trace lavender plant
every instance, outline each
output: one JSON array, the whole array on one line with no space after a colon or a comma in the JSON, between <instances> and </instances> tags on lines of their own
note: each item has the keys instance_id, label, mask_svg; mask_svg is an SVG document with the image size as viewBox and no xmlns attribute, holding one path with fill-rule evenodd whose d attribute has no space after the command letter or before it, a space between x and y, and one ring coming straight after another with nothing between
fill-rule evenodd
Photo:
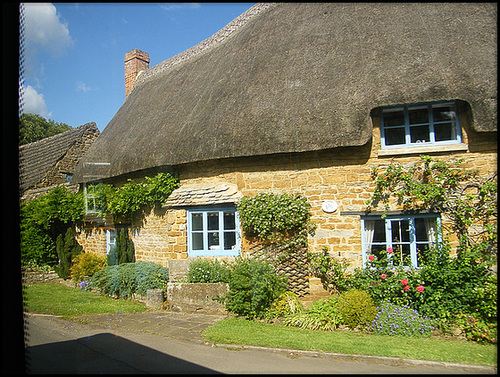
<instances>
[{"instance_id":1,"label":"lavender plant","mask_svg":"<svg viewBox=\"0 0 500 377\"><path fill-rule=\"evenodd\" d=\"M378 334L387 335L421 336L429 336L434 328L433 325L432 320L425 316L420 315L416 310L410 308L406 305L401 307L393 304L389 302L385 302L377 308L377 313L371 324L370 329Z\"/></svg>"}]
</instances>

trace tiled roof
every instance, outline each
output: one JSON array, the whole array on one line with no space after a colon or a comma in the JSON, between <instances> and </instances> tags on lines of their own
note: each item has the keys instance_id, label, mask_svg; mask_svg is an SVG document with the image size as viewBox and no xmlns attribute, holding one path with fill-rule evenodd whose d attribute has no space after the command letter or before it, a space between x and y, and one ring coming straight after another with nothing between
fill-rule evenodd
<instances>
[{"instance_id":1,"label":"tiled roof","mask_svg":"<svg viewBox=\"0 0 500 377\"><path fill-rule=\"evenodd\" d=\"M168 207L181 206L210 205L230 203L236 203L242 196L241 192L238 191L236 184L226 183L205 183L201 184L184 184L172 192L165 204Z\"/></svg>"},{"instance_id":2,"label":"tiled roof","mask_svg":"<svg viewBox=\"0 0 500 377\"><path fill-rule=\"evenodd\" d=\"M19 151L19 167L20 181L19 185L21 193L37 184L52 167L64 156L71 146L87 132L97 128L95 122L91 122L64 132L35 142L20 146Z\"/></svg>"}]
</instances>

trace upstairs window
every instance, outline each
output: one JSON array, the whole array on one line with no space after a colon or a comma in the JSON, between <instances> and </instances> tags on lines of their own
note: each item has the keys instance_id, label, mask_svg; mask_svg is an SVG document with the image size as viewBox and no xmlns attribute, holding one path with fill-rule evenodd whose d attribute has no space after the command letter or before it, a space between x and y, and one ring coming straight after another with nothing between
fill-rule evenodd
<instances>
[{"instance_id":1,"label":"upstairs window","mask_svg":"<svg viewBox=\"0 0 500 377\"><path fill-rule=\"evenodd\" d=\"M105 209L105 204L103 194L103 186L101 183L97 184L92 184L88 183L84 185L84 193L85 209L85 213L92 215L103 213Z\"/></svg>"},{"instance_id":2,"label":"upstairs window","mask_svg":"<svg viewBox=\"0 0 500 377\"><path fill-rule=\"evenodd\" d=\"M85 209L85 213L88 214L95 214L99 213L96 185L89 184L84 186Z\"/></svg>"},{"instance_id":3,"label":"upstairs window","mask_svg":"<svg viewBox=\"0 0 500 377\"><path fill-rule=\"evenodd\" d=\"M461 143L461 133L456 101L449 101L447 102L437 102L407 105L401 105L381 108L381 139L382 148L431 145Z\"/></svg>"},{"instance_id":4,"label":"upstairs window","mask_svg":"<svg viewBox=\"0 0 500 377\"><path fill-rule=\"evenodd\" d=\"M240 249L240 234L239 217L236 208L209 208L188 210L188 254L190 257L203 256L235 256L239 255Z\"/></svg>"}]
</instances>

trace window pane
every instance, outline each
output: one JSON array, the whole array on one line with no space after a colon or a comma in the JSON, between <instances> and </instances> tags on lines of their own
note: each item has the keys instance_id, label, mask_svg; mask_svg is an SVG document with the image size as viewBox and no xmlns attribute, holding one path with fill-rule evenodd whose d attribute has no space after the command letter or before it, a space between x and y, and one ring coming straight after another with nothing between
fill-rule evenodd
<instances>
[{"instance_id":1,"label":"window pane","mask_svg":"<svg viewBox=\"0 0 500 377\"><path fill-rule=\"evenodd\" d=\"M387 257L387 248L385 244L381 245L372 245L370 250L367 251L367 255L373 255L378 259L376 260L380 260Z\"/></svg>"},{"instance_id":2,"label":"window pane","mask_svg":"<svg viewBox=\"0 0 500 377\"><path fill-rule=\"evenodd\" d=\"M224 232L224 249L227 250L231 250L235 248L236 244L236 233L234 232Z\"/></svg>"},{"instance_id":3,"label":"window pane","mask_svg":"<svg viewBox=\"0 0 500 377\"><path fill-rule=\"evenodd\" d=\"M409 221L407 220L393 220L395 221L391 221L392 237L392 241L395 242L408 242L410 241L409 230Z\"/></svg>"},{"instance_id":4,"label":"window pane","mask_svg":"<svg viewBox=\"0 0 500 377\"><path fill-rule=\"evenodd\" d=\"M399 128L393 128L385 129L385 144L388 145L393 145L404 144L406 143L405 134L405 130L404 126Z\"/></svg>"},{"instance_id":5,"label":"window pane","mask_svg":"<svg viewBox=\"0 0 500 377\"><path fill-rule=\"evenodd\" d=\"M208 230L218 230L219 228L219 213L217 212L209 212L208 214L207 212L208 224Z\"/></svg>"},{"instance_id":6,"label":"window pane","mask_svg":"<svg viewBox=\"0 0 500 377\"><path fill-rule=\"evenodd\" d=\"M455 121L457 118L457 116L453 105L449 105L445 106L433 107L433 118L434 122L447 121Z\"/></svg>"},{"instance_id":7,"label":"window pane","mask_svg":"<svg viewBox=\"0 0 500 377\"><path fill-rule=\"evenodd\" d=\"M436 218L427 218L415 218L416 242L435 242L437 236L436 231L437 233L437 223Z\"/></svg>"},{"instance_id":8,"label":"window pane","mask_svg":"<svg viewBox=\"0 0 500 377\"><path fill-rule=\"evenodd\" d=\"M208 233L208 242L209 250L218 250L220 249L219 234L218 232L212 232Z\"/></svg>"},{"instance_id":9,"label":"window pane","mask_svg":"<svg viewBox=\"0 0 500 377\"><path fill-rule=\"evenodd\" d=\"M192 233L192 250L202 250L204 249L203 244L203 233Z\"/></svg>"},{"instance_id":10,"label":"window pane","mask_svg":"<svg viewBox=\"0 0 500 377\"><path fill-rule=\"evenodd\" d=\"M456 139L456 129L455 124L451 123L445 123L441 124L434 124L435 142L439 141L454 140Z\"/></svg>"},{"instance_id":11,"label":"window pane","mask_svg":"<svg viewBox=\"0 0 500 377\"><path fill-rule=\"evenodd\" d=\"M429 125L423 125L425 126L416 126L410 127L411 143L415 143L428 142L430 141Z\"/></svg>"},{"instance_id":12,"label":"window pane","mask_svg":"<svg viewBox=\"0 0 500 377\"><path fill-rule=\"evenodd\" d=\"M404 117L404 113L402 109L401 110L391 111L384 111L383 115L384 119L384 127L399 126L403 125L405 124Z\"/></svg>"},{"instance_id":13,"label":"window pane","mask_svg":"<svg viewBox=\"0 0 500 377\"><path fill-rule=\"evenodd\" d=\"M233 212L225 212L224 215L224 230L234 230L235 228L235 213Z\"/></svg>"},{"instance_id":14,"label":"window pane","mask_svg":"<svg viewBox=\"0 0 500 377\"><path fill-rule=\"evenodd\" d=\"M427 108L423 108L419 109L409 109L408 113L409 115L409 123L412 124L416 124L429 123L429 117Z\"/></svg>"},{"instance_id":15,"label":"window pane","mask_svg":"<svg viewBox=\"0 0 500 377\"><path fill-rule=\"evenodd\" d=\"M372 242L377 243L385 243L386 241L385 226L385 221L383 220L375 220L374 223L374 231L373 238Z\"/></svg>"},{"instance_id":16,"label":"window pane","mask_svg":"<svg viewBox=\"0 0 500 377\"><path fill-rule=\"evenodd\" d=\"M199 213L193 213L191 219L192 220L191 225L192 231L202 231L203 229L203 214Z\"/></svg>"},{"instance_id":17,"label":"window pane","mask_svg":"<svg viewBox=\"0 0 500 377\"><path fill-rule=\"evenodd\" d=\"M393 242L393 250L392 257L393 263L394 265L407 266L411 266L411 259L410 244L394 244Z\"/></svg>"}]
</instances>

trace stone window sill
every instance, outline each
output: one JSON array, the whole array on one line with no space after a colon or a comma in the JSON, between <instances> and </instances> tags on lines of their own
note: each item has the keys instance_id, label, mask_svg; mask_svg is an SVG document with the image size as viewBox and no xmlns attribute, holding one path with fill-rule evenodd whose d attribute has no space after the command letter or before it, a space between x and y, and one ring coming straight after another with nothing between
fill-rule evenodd
<instances>
[{"instance_id":1,"label":"stone window sill","mask_svg":"<svg viewBox=\"0 0 500 377\"><path fill-rule=\"evenodd\" d=\"M468 148L467 144L462 143L458 144L436 145L414 147L410 147L389 149L384 149L378 150L377 155L379 157L384 157L402 155L424 154L446 152L467 152Z\"/></svg>"}]
</instances>

